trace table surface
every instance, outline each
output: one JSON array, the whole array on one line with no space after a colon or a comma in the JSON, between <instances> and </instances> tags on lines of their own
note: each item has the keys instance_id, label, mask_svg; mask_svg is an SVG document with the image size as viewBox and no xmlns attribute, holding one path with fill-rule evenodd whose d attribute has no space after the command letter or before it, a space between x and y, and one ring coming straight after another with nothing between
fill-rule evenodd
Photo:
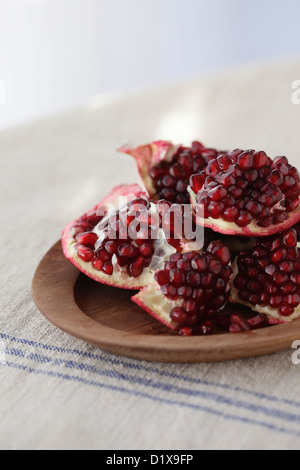
<instances>
[{"instance_id":1,"label":"table surface","mask_svg":"<svg viewBox=\"0 0 300 470\"><path fill-rule=\"evenodd\" d=\"M128 96L98 96L77 109L0 133L2 241L0 251L0 363L0 449L155 449L300 449L300 400L298 393L300 367L292 363L292 349L269 356L215 364L166 364L142 362L106 353L70 336L51 325L37 310L31 298L31 281L39 260L58 239L65 224L99 201L114 185L139 181L134 162L115 151L124 143L139 144L166 138L185 145L198 138L209 146L230 149L240 147L266 150L271 156L286 154L295 165L299 164L299 149L300 107L292 103L292 83L300 77L300 62L287 62L267 65L262 64L222 73L218 75L165 86Z\"/></svg>"}]
</instances>

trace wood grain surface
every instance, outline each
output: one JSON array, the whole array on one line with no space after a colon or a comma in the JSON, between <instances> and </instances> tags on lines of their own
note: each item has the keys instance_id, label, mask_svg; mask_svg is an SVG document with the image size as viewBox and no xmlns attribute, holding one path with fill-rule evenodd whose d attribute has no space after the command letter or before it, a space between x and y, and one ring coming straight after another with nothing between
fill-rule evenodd
<instances>
[{"instance_id":1,"label":"wood grain surface","mask_svg":"<svg viewBox=\"0 0 300 470\"><path fill-rule=\"evenodd\" d=\"M81 274L76 268L65 259L59 241L52 247L39 264L32 283L32 293L35 304L43 315L53 324L62 330L103 350L120 355L142 360L174 363L217 362L264 355L291 348L292 342L300 338L300 321L238 334L219 334L208 337L179 337L147 314L130 300L134 292L106 286L98 283ZM250 313L242 307L229 305L232 313Z\"/></svg>"}]
</instances>

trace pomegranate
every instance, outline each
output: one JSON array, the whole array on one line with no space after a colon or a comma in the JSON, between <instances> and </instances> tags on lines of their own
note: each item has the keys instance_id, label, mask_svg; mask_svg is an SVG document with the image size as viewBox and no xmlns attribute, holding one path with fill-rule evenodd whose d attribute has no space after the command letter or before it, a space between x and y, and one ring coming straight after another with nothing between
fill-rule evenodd
<instances>
[{"instance_id":1,"label":"pomegranate","mask_svg":"<svg viewBox=\"0 0 300 470\"><path fill-rule=\"evenodd\" d=\"M134 149L127 147L120 148L119 151L130 155L134 157L137 163L138 169L148 192L153 199L163 199L174 203L185 204L190 204L190 199L188 191L189 180L190 176L205 169L209 161L217 157L222 153L214 149L209 149L205 147L199 142L194 141L190 147L185 147L181 145L174 145L170 142L164 141L158 141Z\"/></svg>"},{"instance_id":2,"label":"pomegranate","mask_svg":"<svg viewBox=\"0 0 300 470\"><path fill-rule=\"evenodd\" d=\"M269 323L273 324L293 321L300 316L300 252L299 245L297 241L297 231L293 228L283 232L283 233L264 238L259 239L255 245L251 250L242 252L237 256L233 264L234 278L231 282L231 301L237 303L247 306L259 313L267 316Z\"/></svg>"},{"instance_id":3,"label":"pomegranate","mask_svg":"<svg viewBox=\"0 0 300 470\"><path fill-rule=\"evenodd\" d=\"M64 253L67 259L86 275L99 282L113 286L136 290L148 285L153 280L154 272L165 259L169 259L170 255L176 252L175 248L168 243L164 232L160 226L160 220L156 205L150 202L148 197L138 185L118 186L102 201L90 211L78 219L68 224L62 233L62 244Z\"/></svg>"},{"instance_id":4,"label":"pomegranate","mask_svg":"<svg viewBox=\"0 0 300 470\"><path fill-rule=\"evenodd\" d=\"M160 268L156 272L154 281L132 298L132 300L159 321L175 331L180 330L180 335L189 336L193 334L213 334L213 320L218 312L225 306L229 297L229 282L232 276L232 270L230 266L231 254L227 246L220 242L214 240L205 251L199 252L194 251L172 254L169 260Z\"/></svg>"},{"instance_id":5,"label":"pomegranate","mask_svg":"<svg viewBox=\"0 0 300 470\"><path fill-rule=\"evenodd\" d=\"M204 225L222 234L255 237L267 236L287 230L300 220L300 178L298 170L290 165L286 157L278 157L273 160L264 152L235 150L230 154L221 155L210 161L205 169L190 177L190 185L189 190L193 207L201 205L205 208L203 216L197 215L197 223Z\"/></svg>"}]
</instances>

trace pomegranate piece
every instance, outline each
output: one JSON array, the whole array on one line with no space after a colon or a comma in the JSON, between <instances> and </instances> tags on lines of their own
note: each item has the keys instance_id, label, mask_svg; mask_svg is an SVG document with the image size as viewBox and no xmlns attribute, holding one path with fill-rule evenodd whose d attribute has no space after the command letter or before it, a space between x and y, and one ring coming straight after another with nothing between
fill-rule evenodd
<instances>
[{"instance_id":1,"label":"pomegranate piece","mask_svg":"<svg viewBox=\"0 0 300 470\"><path fill-rule=\"evenodd\" d=\"M196 211L197 223L209 227L215 231L223 234L259 237L271 235L288 229L297 223L300 219L300 177L296 168L289 164L286 157L278 157L273 160L264 152L236 150L229 155L220 155L216 158L211 160L205 168L197 174L191 176L189 190L193 207ZM202 214L196 210L200 205L204 208Z\"/></svg>"},{"instance_id":2,"label":"pomegranate piece","mask_svg":"<svg viewBox=\"0 0 300 470\"><path fill-rule=\"evenodd\" d=\"M85 274L98 282L113 286L137 290L152 282L155 270L177 250L167 242L164 231L160 227L160 220L156 205L150 202L148 197L138 185L118 186L99 204L92 210L75 221L68 224L62 235L62 244L64 253L67 259Z\"/></svg>"},{"instance_id":3,"label":"pomegranate piece","mask_svg":"<svg viewBox=\"0 0 300 470\"><path fill-rule=\"evenodd\" d=\"M190 176L205 169L209 162L219 156L222 152L212 149L207 148L199 142L194 141L190 147L185 147L181 145L174 145L170 142L164 141L159 141L133 149L126 147L120 148L119 151L130 155L135 158L140 174L151 197L155 199L163 199L174 203L185 204L189 204L190 200L188 189Z\"/></svg>"},{"instance_id":4,"label":"pomegranate piece","mask_svg":"<svg viewBox=\"0 0 300 470\"><path fill-rule=\"evenodd\" d=\"M213 330L212 320L228 301L229 295L229 282L232 276L232 271L229 264L231 257L228 247L220 242L214 241L208 247L206 251L200 252L193 251L173 254L161 269L156 270L155 281L131 299L159 321L175 331L180 331L181 336L200 335L207 335L212 334Z\"/></svg>"},{"instance_id":5,"label":"pomegranate piece","mask_svg":"<svg viewBox=\"0 0 300 470\"><path fill-rule=\"evenodd\" d=\"M264 238L259 239L254 247L248 251L241 252L237 257L233 263L234 279L231 284L231 301L235 303L243 304L255 311L266 316L270 323L279 322L289 322L300 316L300 251L297 240L297 232L293 227L283 233ZM254 326L259 319L258 318L250 320L250 325Z\"/></svg>"}]
</instances>

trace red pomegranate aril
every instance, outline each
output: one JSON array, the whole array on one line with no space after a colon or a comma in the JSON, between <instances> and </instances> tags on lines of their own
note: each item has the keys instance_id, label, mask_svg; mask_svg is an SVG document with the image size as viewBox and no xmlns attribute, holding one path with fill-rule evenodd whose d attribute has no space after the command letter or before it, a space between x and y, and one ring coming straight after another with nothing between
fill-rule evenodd
<instances>
[{"instance_id":1,"label":"red pomegranate aril","mask_svg":"<svg viewBox=\"0 0 300 470\"><path fill-rule=\"evenodd\" d=\"M129 275L135 278L138 278L142 273L144 268L144 264L143 258L138 258L136 261L128 266L128 271Z\"/></svg>"},{"instance_id":2,"label":"red pomegranate aril","mask_svg":"<svg viewBox=\"0 0 300 470\"><path fill-rule=\"evenodd\" d=\"M226 189L224 187L220 186L216 186L215 188L209 191L208 196L210 198L214 201L220 201L226 197L228 193Z\"/></svg>"},{"instance_id":3,"label":"red pomegranate aril","mask_svg":"<svg viewBox=\"0 0 300 470\"><path fill-rule=\"evenodd\" d=\"M193 329L190 327L184 327L180 329L179 334L181 336L185 337L189 337L193 336Z\"/></svg>"},{"instance_id":4,"label":"red pomegranate aril","mask_svg":"<svg viewBox=\"0 0 300 470\"><path fill-rule=\"evenodd\" d=\"M103 268L103 272L108 275L112 275L113 273L114 268L113 267L112 263L108 262L105 262Z\"/></svg>"},{"instance_id":5,"label":"red pomegranate aril","mask_svg":"<svg viewBox=\"0 0 300 470\"><path fill-rule=\"evenodd\" d=\"M248 323L241 315L238 315L234 314L236 315L231 315L230 320L231 324L237 325L240 327L241 331L249 331L250 329L250 327Z\"/></svg>"},{"instance_id":6,"label":"red pomegranate aril","mask_svg":"<svg viewBox=\"0 0 300 470\"><path fill-rule=\"evenodd\" d=\"M257 329L267 326L268 322L266 317L262 315L258 315L247 320L247 323L250 325L251 329Z\"/></svg>"},{"instance_id":7,"label":"red pomegranate aril","mask_svg":"<svg viewBox=\"0 0 300 470\"><path fill-rule=\"evenodd\" d=\"M208 273L204 273L202 276L202 283L205 288L213 287L215 279L213 275L214 274Z\"/></svg>"},{"instance_id":8,"label":"red pomegranate aril","mask_svg":"<svg viewBox=\"0 0 300 470\"><path fill-rule=\"evenodd\" d=\"M270 303L271 307L276 308L277 308L281 305L283 301L283 297L278 295L276 296L272 296L270 299Z\"/></svg>"},{"instance_id":9,"label":"red pomegranate aril","mask_svg":"<svg viewBox=\"0 0 300 470\"><path fill-rule=\"evenodd\" d=\"M262 304L267 304L265 305L269 304L270 300L270 295L266 294L268 293L262 292L260 298L260 300Z\"/></svg>"},{"instance_id":10,"label":"red pomegranate aril","mask_svg":"<svg viewBox=\"0 0 300 470\"><path fill-rule=\"evenodd\" d=\"M199 326L195 327L194 331L196 335L203 336L209 336L213 334L214 326L212 322L208 321L201 323Z\"/></svg>"},{"instance_id":11,"label":"red pomegranate aril","mask_svg":"<svg viewBox=\"0 0 300 470\"><path fill-rule=\"evenodd\" d=\"M148 243L143 243L143 244L139 246L139 251L142 256L146 258L149 257L151 257L154 253L154 248L152 244Z\"/></svg>"},{"instance_id":12,"label":"red pomegranate aril","mask_svg":"<svg viewBox=\"0 0 300 470\"><path fill-rule=\"evenodd\" d=\"M222 185L222 186L226 186L228 188L234 185L236 181L236 179L234 175L229 173L230 174L226 174L222 175L219 181Z\"/></svg>"},{"instance_id":13,"label":"red pomegranate aril","mask_svg":"<svg viewBox=\"0 0 300 470\"><path fill-rule=\"evenodd\" d=\"M220 274L223 268L221 261L218 259L211 259L209 263L209 268L210 272L216 275Z\"/></svg>"},{"instance_id":14,"label":"red pomegranate aril","mask_svg":"<svg viewBox=\"0 0 300 470\"><path fill-rule=\"evenodd\" d=\"M183 287L179 287L178 292L178 296L186 299L192 297L193 293L193 289L189 286L181 286Z\"/></svg>"},{"instance_id":15,"label":"red pomegranate aril","mask_svg":"<svg viewBox=\"0 0 300 470\"><path fill-rule=\"evenodd\" d=\"M155 273L155 278L159 285L162 286L169 283L170 281L170 271L166 270L160 270Z\"/></svg>"},{"instance_id":16,"label":"red pomegranate aril","mask_svg":"<svg viewBox=\"0 0 300 470\"><path fill-rule=\"evenodd\" d=\"M195 193L202 189L203 185L205 181L205 177L201 174L197 175L195 175L191 176L190 181L190 185L191 187Z\"/></svg>"},{"instance_id":17,"label":"red pomegranate aril","mask_svg":"<svg viewBox=\"0 0 300 470\"><path fill-rule=\"evenodd\" d=\"M254 169L250 169L246 171L245 170L244 175L245 179L250 183L254 183L258 178L259 177L258 172Z\"/></svg>"},{"instance_id":18,"label":"red pomegranate aril","mask_svg":"<svg viewBox=\"0 0 300 470\"><path fill-rule=\"evenodd\" d=\"M227 170L231 164L231 160L229 156L227 155L220 155L217 159L218 165L221 170Z\"/></svg>"},{"instance_id":19,"label":"red pomegranate aril","mask_svg":"<svg viewBox=\"0 0 300 470\"><path fill-rule=\"evenodd\" d=\"M101 248L96 252L96 256L104 262L107 261L111 261L112 255L105 250L107 249Z\"/></svg>"},{"instance_id":20,"label":"red pomegranate aril","mask_svg":"<svg viewBox=\"0 0 300 470\"><path fill-rule=\"evenodd\" d=\"M83 245L79 245L76 247L77 253L79 258L86 262L92 262L95 256L94 250L90 248Z\"/></svg>"},{"instance_id":21,"label":"red pomegranate aril","mask_svg":"<svg viewBox=\"0 0 300 470\"><path fill-rule=\"evenodd\" d=\"M290 279L292 282L298 286L300 286L300 272L296 272L292 274L291 273Z\"/></svg>"},{"instance_id":22,"label":"red pomegranate aril","mask_svg":"<svg viewBox=\"0 0 300 470\"><path fill-rule=\"evenodd\" d=\"M271 258L272 262L275 264L279 264L287 255L287 251L284 249L278 249L272 253Z\"/></svg>"},{"instance_id":23,"label":"red pomegranate aril","mask_svg":"<svg viewBox=\"0 0 300 470\"><path fill-rule=\"evenodd\" d=\"M287 274L279 272L280 273L275 273L273 280L276 285L281 286L289 281L289 278Z\"/></svg>"},{"instance_id":24,"label":"red pomegranate aril","mask_svg":"<svg viewBox=\"0 0 300 470\"><path fill-rule=\"evenodd\" d=\"M250 214L254 217L259 217L262 211L262 205L256 202L248 202L245 207L246 210L250 212Z\"/></svg>"},{"instance_id":25,"label":"red pomegranate aril","mask_svg":"<svg viewBox=\"0 0 300 470\"><path fill-rule=\"evenodd\" d=\"M177 267L187 273L188 272L191 270L191 262L189 260L185 259L182 259L177 262Z\"/></svg>"},{"instance_id":26,"label":"red pomegranate aril","mask_svg":"<svg viewBox=\"0 0 300 470\"><path fill-rule=\"evenodd\" d=\"M236 220L236 224L241 227L244 227L248 225L252 222L253 218L248 212L240 212L240 214L238 218Z\"/></svg>"},{"instance_id":27,"label":"red pomegranate aril","mask_svg":"<svg viewBox=\"0 0 300 470\"><path fill-rule=\"evenodd\" d=\"M205 271L207 267L207 262L205 257L204 259L204 257L200 255L191 260L191 267L196 270L200 272L204 272Z\"/></svg>"},{"instance_id":28,"label":"red pomegranate aril","mask_svg":"<svg viewBox=\"0 0 300 470\"><path fill-rule=\"evenodd\" d=\"M295 285L289 282L288 283L280 287L280 293L283 294L290 294L296 292L297 288Z\"/></svg>"},{"instance_id":29,"label":"red pomegranate aril","mask_svg":"<svg viewBox=\"0 0 300 470\"><path fill-rule=\"evenodd\" d=\"M185 301L184 301L182 305L183 309L185 310L188 315L193 315L196 313L197 309L197 303L194 299L190 299Z\"/></svg>"},{"instance_id":30,"label":"red pomegranate aril","mask_svg":"<svg viewBox=\"0 0 300 470\"><path fill-rule=\"evenodd\" d=\"M100 259L99 258L95 258L92 262L92 264L93 268L97 270L98 271L103 271L104 262Z\"/></svg>"},{"instance_id":31,"label":"red pomegranate aril","mask_svg":"<svg viewBox=\"0 0 300 470\"><path fill-rule=\"evenodd\" d=\"M227 245L221 245L217 242L211 242L207 249L207 251L208 251L215 255L221 262L224 266L228 265L228 264L231 260L231 253Z\"/></svg>"},{"instance_id":32,"label":"red pomegranate aril","mask_svg":"<svg viewBox=\"0 0 300 470\"><path fill-rule=\"evenodd\" d=\"M286 247L296 247L297 245L297 233L294 231L296 230L289 230L283 237L283 242Z\"/></svg>"},{"instance_id":33,"label":"red pomegranate aril","mask_svg":"<svg viewBox=\"0 0 300 470\"><path fill-rule=\"evenodd\" d=\"M79 244L87 246L94 247L98 239L98 237L96 233L92 232L86 232L84 233L78 233L75 237L75 239Z\"/></svg>"},{"instance_id":34,"label":"red pomegranate aril","mask_svg":"<svg viewBox=\"0 0 300 470\"><path fill-rule=\"evenodd\" d=\"M171 269L169 273L170 283L171 283L177 286L181 286L185 281L185 273L178 269Z\"/></svg>"},{"instance_id":35,"label":"red pomegranate aril","mask_svg":"<svg viewBox=\"0 0 300 470\"><path fill-rule=\"evenodd\" d=\"M245 277L239 274L238 274L235 279L234 282L235 287L236 287L240 290L244 289L246 287L247 283L247 281Z\"/></svg>"},{"instance_id":36,"label":"red pomegranate aril","mask_svg":"<svg viewBox=\"0 0 300 470\"><path fill-rule=\"evenodd\" d=\"M172 320L180 325L191 326L197 324L198 320L198 316L196 315L188 315L183 308L177 307L176 307L171 311L170 316Z\"/></svg>"},{"instance_id":37,"label":"red pomegranate aril","mask_svg":"<svg viewBox=\"0 0 300 470\"><path fill-rule=\"evenodd\" d=\"M118 246L116 242L114 241L109 241L105 243L104 247L107 252L111 255L115 254L117 251Z\"/></svg>"},{"instance_id":38,"label":"red pomegranate aril","mask_svg":"<svg viewBox=\"0 0 300 470\"><path fill-rule=\"evenodd\" d=\"M300 295L298 294L292 294L284 297L284 303L289 306L295 308L300 304Z\"/></svg>"},{"instance_id":39,"label":"red pomegranate aril","mask_svg":"<svg viewBox=\"0 0 300 470\"><path fill-rule=\"evenodd\" d=\"M250 169L253 167L254 159L252 154L245 152L238 157L237 162L239 166L243 169Z\"/></svg>"},{"instance_id":40,"label":"red pomegranate aril","mask_svg":"<svg viewBox=\"0 0 300 470\"><path fill-rule=\"evenodd\" d=\"M251 281L247 284L247 288L251 291L255 292L260 290L260 286L261 287L259 282L253 280Z\"/></svg>"},{"instance_id":41,"label":"red pomegranate aril","mask_svg":"<svg viewBox=\"0 0 300 470\"><path fill-rule=\"evenodd\" d=\"M267 293L271 295L273 295L277 293L278 289L278 287L273 285L271 282L269 282L265 284L265 288Z\"/></svg>"},{"instance_id":42,"label":"red pomegranate aril","mask_svg":"<svg viewBox=\"0 0 300 470\"><path fill-rule=\"evenodd\" d=\"M188 284L192 287L196 287L200 285L201 283L201 276L199 272L195 271L191 271L187 273L187 277L186 279Z\"/></svg>"},{"instance_id":43,"label":"red pomegranate aril","mask_svg":"<svg viewBox=\"0 0 300 470\"><path fill-rule=\"evenodd\" d=\"M234 222L239 214L239 212L238 208L234 207L227 207L223 213L224 220L228 221L229 222Z\"/></svg>"},{"instance_id":44,"label":"red pomegranate aril","mask_svg":"<svg viewBox=\"0 0 300 470\"><path fill-rule=\"evenodd\" d=\"M284 305L280 307L279 311L282 316L287 317L291 316L294 312L294 308Z\"/></svg>"},{"instance_id":45,"label":"red pomegranate aril","mask_svg":"<svg viewBox=\"0 0 300 470\"><path fill-rule=\"evenodd\" d=\"M213 201L209 204L208 208L208 212L211 218L217 219L221 216L220 215L224 209L224 207L221 202Z\"/></svg>"},{"instance_id":46,"label":"red pomegranate aril","mask_svg":"<svg viewBox=\"0 0 300 470\"><path fill-rule=\"evenodd\" d=\"M241 327L237 324L230 324L229 331L231 334L235 334L240 333L243 331Z\"/></svg>"},{"instance_id":47,"label":"red pomegranate aril","mask_svg":"<svg viewBox=\"0 0 300 470\"><path fill-rule=\"evenodd\" d=\"M137 256L138 256L138 248L130 244L123 244L118 247L117 252L119 256L127 258L133 258Z\"/></svg>"}]
</instances>

